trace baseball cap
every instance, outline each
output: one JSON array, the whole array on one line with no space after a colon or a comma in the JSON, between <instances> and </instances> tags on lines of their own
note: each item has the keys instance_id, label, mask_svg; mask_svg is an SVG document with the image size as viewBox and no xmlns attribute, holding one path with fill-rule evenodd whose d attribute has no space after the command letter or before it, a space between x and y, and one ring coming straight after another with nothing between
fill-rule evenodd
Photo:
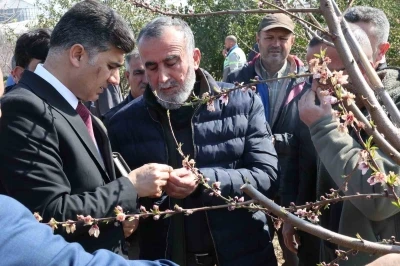
<instances>
[{"instance_id":1,"label":"baseball cap","mask_svg":"<svg viewBox=\"0 0 400 266\"><path fill-rule=\"evenodd\" d=\"M284 28L294 33L294 30L295 26L291 18L288 16L282 13L273 13L275 14L270 14L264 17L261 22L258 28L258 32L263 31L269 30L275 28Z\"/></svg>"}]
</instances>

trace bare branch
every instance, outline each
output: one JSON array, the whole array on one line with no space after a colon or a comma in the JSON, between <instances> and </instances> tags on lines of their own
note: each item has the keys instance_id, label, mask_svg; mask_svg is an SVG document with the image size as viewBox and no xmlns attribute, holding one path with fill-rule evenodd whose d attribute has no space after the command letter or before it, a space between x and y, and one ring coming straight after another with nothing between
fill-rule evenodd
<instances>
[{"instance_id":1,"label":"bare branch","mask_svg":"<svg viewBox=\"0 0 400 266\"><path fill-rule=\"evenodd\" d=\"M358 250L363 252L375 254L379 254L400 253L400 247L397 246L381 244L346 236L333 232L322 227L303 220L283 209L258 191L252 186L246 183L241 189L249 196L278 217L289 223L298 229L318 237L322 239L350 249Z\"/></svg>"},{"instance_id":2,"label":"bare branch","mask_svg":"<svg viewBox=\"0 0 400 266\"><path fill-rule=\"evenodd\" d=\"M261 9L239 10L227 10L210 12L200 13L190 13L186 14L164 11L158 8L153 7L148 4L138 0L128 0L135 6L144 8L153 12L161 14L166 16L179 17L203 17L219 15L227 15L248 14L252 14L275 13L285 13L284 11L276 9ZM320 10L317 8L293 8L291 9L287 9L287 12L296 13L320 13Z\"/></svg>"}]
</instances>

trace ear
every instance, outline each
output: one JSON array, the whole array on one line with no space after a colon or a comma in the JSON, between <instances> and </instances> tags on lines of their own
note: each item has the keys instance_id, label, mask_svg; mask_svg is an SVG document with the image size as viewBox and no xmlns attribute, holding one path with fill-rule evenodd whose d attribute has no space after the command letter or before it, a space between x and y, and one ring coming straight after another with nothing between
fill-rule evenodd
<instances>
[{"instance_id":1,"label":"ear","mask_svg":"<svg viewBox=\"0 0 400 266\"><path fill-rule=\"evenodd\" d=\"M383 58L390 47L390 43L386 42L387 43L383 43L378 46L378 53L376 57L376 60L374 61L378 62L382 60L382 58Z\"/></svg>"},{"instance_id":2,"label":"ear","mask_svg":"<svg viewBox=\"0 0 400 266\"><path fill-rule=\"evenodd\" d=\"M201 59L201 53L199 49L197 48L196 47L193 51L194 67L196 71L199 67Z\"/></svg>"},{"instance_id":3,"label":"ear","mask_svg":"<svg viewBox=\"0 0 400 266\"><path fill-rule=\"evenodd\" d=\"M379 52L383 54L384 56L390 47L390 43L386 42L388 43L384 43L380 45L378 49L380 50Z\"/></svg>"},{"instance_id":4,"label":"ear","mask_svg":"<svg viewBox=\"0 0 400 266\"><path fill-rule=\"evenodd\" d=\"M256 42L258 43L260 38L259 37L259 33L256 33Z\"/></svg>"},{"instance_id":5,"label":"ear","mask_svg":"<svg viewBox=\"0 0 400 266\"><path fill-rule=\"evenodd\" d=\"M72 46L69 51L69 59L71 64L75 67L80 67L82 63L82 59L84 56L88 56L86 51L84 47L80 44L76 44Z\"/></svg>"},{"instance_id":6,"label":"ear","mask_svg":"<svg viewBox=\"0 0 400 266\"><path fill-rule=\"evenodd\" d=\"M291 43L291 45L293 45L295 41L295 36L296 35L292 34Z\"/></svg>"},{"instance_id":7,"label":"ear","mask_svg":"<svg viewBox=\"0 0 400 266\"><path fill-rule=\"evenodd\" d=\"M15 83L17 84L21 78L23 73L25 69L19 66L16 66L11 72L12 77Z\"/></svg>"},{"instance_id":8,"label":"ear","mask_svg":"<svg viewBox=\"0 0 400 266\"><path fill-rule=\"evenodd\" d=\"M125 71L124 73L124 77L128 80L129 78L129 74L130 76L129 71Z\"/></svg>"}]
</instances>

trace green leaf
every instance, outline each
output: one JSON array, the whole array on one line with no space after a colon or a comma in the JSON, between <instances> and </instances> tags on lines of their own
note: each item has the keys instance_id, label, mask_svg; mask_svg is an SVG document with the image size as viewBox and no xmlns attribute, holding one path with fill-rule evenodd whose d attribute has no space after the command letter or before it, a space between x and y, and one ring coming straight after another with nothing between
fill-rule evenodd
<instances>
[{"instance_id":1,"label":"green leaf","mask_svg":"<svg viewBox=\"0 0 400 266\"><path fill-rule=\"evenodd\" d=\"M399 208L400 208L400 204L398 202L392 201L391 203L395 206Z\"/></svg>"},{"instance_id":2,"label":"green leaf","mask_svg":"<svg viewBox=\"0 0 400 266\"><path fill-rule=\"evenodd\" d=\"M172 214L168 213L164 215L163 219L168 218L174 215L175 214Z\"/></svg>"}]
</instances>

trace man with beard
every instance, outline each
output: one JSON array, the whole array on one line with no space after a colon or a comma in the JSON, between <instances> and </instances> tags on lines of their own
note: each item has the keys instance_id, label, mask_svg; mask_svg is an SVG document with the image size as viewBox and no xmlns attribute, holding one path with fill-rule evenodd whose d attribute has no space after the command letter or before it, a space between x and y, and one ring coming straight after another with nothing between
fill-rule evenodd
<instances>
[{"instance_id":1,"label":"man with beard","mask_svg":"<svg viewBox=\"0 0 400 266\"><path fill-rule=\"evenodd\" d=\"M195 47L193 34L187 23L181 20L168 17L158 17L143 28L138 37L138 47L149 83L143 95L120 110L110 121L109 132L113 149L121 153L131 168L152 162L162 162L172 167L163 196L159 198L139 197L139 203L149 209L158 204L160 210L173 209L176 204L184 208L191 208L225 204L222 199L213 195L196 182L196 176L190 171L182 167L182 158L178 152L175 140L180 143L184 154L196 160L196 166L207 179L210 185L219 182L221 194L227 198L242 197L241 186L247 181L265 195L276 181L277 175L277 159L265 118L262 102L251 90L244 92L237 90L230 93L228 97L221 97L212 101L212 105L198 104L187 104L192 95L200 97L205 94L214 95L221 89L207 72L199 68L201 56L200 50ZM204 212L197 212L187 216L175 215L167 219L156 220L150 219L143 220L139 226L140 244L140 258L168 257L180 265L277 265L269 235L265 214L258 212L252 213L242 209L231 211L221 209Z\"/></svg>"},{"instance_id":2,"label":"man with beard","mask_svg":"<svg viewBox=\"0 0 400 266\"><path fill-rule=\"evenodd\" d=\"M274 200L286 207L292 202L298 205L308 202L315 201L316 157L308 128L299 118L297 105L300 98L307 89L304 78L295 78L277 79L286 76L290 73L301 74L305 70L302 62L295 56L289 54L295 38L294 33L295 26L291 18L284 14L270 14L263 18L258 28L257 39L260 53L240 70L228 75L228 82L239 82L250 83L257 76L261 79L275 79L264 83L257 84L257 91L263 102L267 120L271 126L275 141L275 147L278 155L280 168L280 181L279 192ZM284 265L296 266L299 259L299 265L314 265L318 263L318 254L319 240L311 235L304 232L295 233L294 228L286 222L282 229L277 232L285 261ZM294 236L299 246L297 250L294 244ZM270 226L272 232L274 227Z\"/></svg>"},{"instance_id":3,"label":"man with beard","mask_svg":"<svg viewBox=\"0 0 400 266\"><path fill-rule=\"evenodd\" d=\"M104 116L103 122L107 127L111 117L119 111L123 107L134 99L142 95L148 83L146 78L145 73L144 67L141 61L139 53L137 49L136 49L125 56L125 66L126 70L125 72L125 76L128 81L130 88L130 90L126 98L119 104L113 108L108 111Z\"/></svg>"}]
</instances>

